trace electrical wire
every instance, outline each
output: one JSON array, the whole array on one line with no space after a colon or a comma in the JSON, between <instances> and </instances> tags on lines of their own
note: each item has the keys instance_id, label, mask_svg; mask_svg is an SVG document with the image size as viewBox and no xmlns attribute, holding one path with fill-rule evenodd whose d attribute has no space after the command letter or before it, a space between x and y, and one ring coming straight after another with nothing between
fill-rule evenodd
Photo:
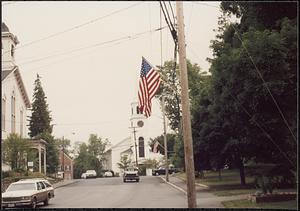
<instances>
[{"instance_id":1,"label":"electrical wire","mask_svg":"<svg viewBox=\"0 0 300 211\"><path fill-rule=\"evenodd\" d=\"M108 14L94 19L79 25L77 25L73 27L67 29L50 35L40 39L36 40L30 42L15 48L15 50L29 46L38 42L40 42L57 36L74 30L82 27L100 20L113 15L121 12L136 6L142 3L143 2L139 2L139 3L134 4L130 6L120 9ZM5 51L4 54L5 54L11 51Z\"/></svg>"},{"instance_id":2,"label":"electrical wire","mask_svg":"<svg viewBox=\"0 0 300 211\"><path fill-rule=\"evenodd\" d=\"M249 120L251 119L261 130L266 136L277 148L292 165L294 168L295 166L295 165L289 158L286 153L282 151L280 147L276 143L273 139L265 130L256 120L251 117L253 117L244 107L239 101L238 99L231 94L230 95L237 103L238 101L238 103L243 110L250 118Z\"/></svg>"},{"instance_id":3,"label":"electrical wire","mask_svg":"<svg viewBox=\"0 0 300 211\"><path fill-rule=\"evenodd\" d=\"M160 7L164 15L165 19L166 22L168 26L171 33L172 37L174 41L175 44L177 41L177 33L170 19L168 19L168 16L167 16L163 6L161 2L162 1L159 1L160 5Z\"/></svg>"},{"instance_id":4,"label":"electrical wire","mask_svg":"<svg viewBox=\"0 0 300 211\"><path fill-rule=\"evenodd\" d=\"M130 35L124 36L120 38L115 39L91 45L79 48L71 50L57 54L51 55L44 57L32 60L25 62L19 64L21 65L28 64L41 61L47 59L58 56L69 54L74 52L83 50L100 46L107 44L112 43L119 41L131 39L135 38L136 36L140 36L145 34L154 32L159 31L167 27L165 26L166 27L159 28L138 33L134 34L135 35Z\"/></svg>"},{"instance_id":5,"label":"electrical wire","mask_svg":"<svg viewBox=\"0 0 300 211\"><path fill-rule=\"evenodd\" d=\"M173 17L174 25L176 21L175 20L175 14L174 16L173 8L170 1L169 0L169 5L171 9L171 12Z\"/></svg>"}]
</instances>

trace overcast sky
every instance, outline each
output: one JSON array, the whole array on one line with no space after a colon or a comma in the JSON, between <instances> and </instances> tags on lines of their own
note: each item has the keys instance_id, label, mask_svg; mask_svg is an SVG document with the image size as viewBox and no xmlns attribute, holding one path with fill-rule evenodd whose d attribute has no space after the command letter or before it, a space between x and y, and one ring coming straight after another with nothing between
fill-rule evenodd
<instances>
[{"instance_id":1,"label":"overcast sky","mask_svg":"<svg viewBox=\"0 0 300 211\"><path fill-rule=\"evenodd\" d=\"M90 133L95 133L99 136L110 139L111 143L116 143L130 135L130 104L137 96L137 83L143 55L152 65L160 65L161 57L160 32L149 32L136 36L132 36L140 33L160 28L160 13L159 2L103 2L99 1L89 2L52 2L42 1L38 2L22 1L20 2L2 2L2 19L6 24L11 32L17 36L20 42L16 51L16 63L19 67L30 101L32 98L34 81L37 73L41 76L42 85L45 92L53 120L54 127L53 136L58 137L64 136L73 141L87 141ZM209 46L211 40L215 39L218 18L221 14L218 8L220 2L184 2L184 17L187 48L187 58L196 63L206 72L209 68L209 64L205 59L212 56L212 52ZM156 100L153 104L153 114L148 120L150 124L148 134L153 138L162 134L163 128L159 104ZM166 27L162 32L162 62L172 59L174 44L169 31ZM171 2L173 8L176 16L175 2ZM163 17L161 26L167 26ZM119 39L131 35L130 39ZM119 40L115 42L102 43L113 40Z\"/></svg>"}]
</instances>

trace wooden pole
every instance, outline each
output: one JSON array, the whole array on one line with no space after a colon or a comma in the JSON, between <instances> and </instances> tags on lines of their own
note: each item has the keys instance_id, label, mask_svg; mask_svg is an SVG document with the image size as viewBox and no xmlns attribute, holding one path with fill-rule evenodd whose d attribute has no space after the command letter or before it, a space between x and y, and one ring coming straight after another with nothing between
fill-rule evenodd
<instances>
[{"instance_id":1,"label":"wooden pole","mask_svg":"<svg viewBox=\"0 0 300 211\"><path fill-rule=\"evenodd\" d=\"M186 50L184 32L183 9L183 5L182 1L176 1L176 6L178 26L178 37L179 57L180 79L181 88L182 110L183 132L184 143L185 161L187 184L187 188L188 208L195 208L197 207L195 187L194 160L193 157L193 149L192 136L190 116L189 100L188 85L187 66L186 61Z\"/></svg>"},{"instance_id":2,"label":"wooden pole","mask_svg":"<svg viewBox=\"0 0 300 211\"><path fill-rule=\"evenodd\" d=\"M166 180L168 183L169 179L169 171L168 158L167 141L166 128L165 111L165 97L163 94L162 99L162 106L163 120L164 136L164 144L165 160L166 164L165 167Z\"/></svg>"},{"instance_id":3,"label":"wooden pole","mask_svg":"<svg viewBox=\"0 0 300 211\"><path fill-rule=\"evenodd\" d=\"M138 162L137 155L138 157L137 153L137 149L136 136L136 132L135 127L133 127L134 139L135 151L136 157L135 155L136 162L136 166L138 169Z\"/></svg>"},{"instance_id":4,"label":"wooden pole","mask_svg":"<svg viewBox=\"0 0 300 211\"><path fill-rule=\"evenodd\" d=\"M65 177L65 173L64 158L64 150L65 146L63 145L65 145L64 141L64 137L63 135L62 142L62 151L63 155L62 153L63 157L62 155L62 161L63 175L63 180Z\"/></svg>"}]
</instances>

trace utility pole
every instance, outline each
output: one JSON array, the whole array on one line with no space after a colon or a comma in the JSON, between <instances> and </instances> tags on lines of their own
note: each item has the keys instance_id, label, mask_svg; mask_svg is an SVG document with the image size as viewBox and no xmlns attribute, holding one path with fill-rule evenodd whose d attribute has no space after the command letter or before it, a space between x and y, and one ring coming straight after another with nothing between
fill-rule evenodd
<instances>
[{"instance_id":1,"label":"utility pole","mask_svg":"<svg viewBox=\"0 0 300 211\"><path fill-rule=\"evenodd\" d=\"M136 132L138 132L134 129L137 128L133 126L129 128L133 128L134 138L135 153L136 157L135 155L136 162L136 166L138 169L138 164L137 153L137 149L136 136Z\"/></svg>"},{"instance_id":2,"label":"utility pole","mask_svg":"<svg viewBox=\"0 0 300 211\"><path fill-rule=\"evenodd\" d=\"M166 129L165 112L165 97L166 96L162 95L162 108L163 118L164 134L164 144L165 160L166 163L165 168L166 180L168 183L169 179L169 170L168 159L167 142Z\"/></svg>"},{"instance_id":3,"label":"utility pole","mask_svg":"<svg viewBox=\"0 0 300 211\"><path fill-rule=\"evenodd\" d=\"M65 177L65 173L64 160L64 146L65 148L64 143L64 137L63 135L62 142L62 153L63 157L62 155L62 161L63 175L63 180Z\"/></svg>"},{"instance_id":4,"label":"utility pole","mask_svg":"<svg viewBox=\"0 0 300 211\"><path fill-rule=\"evenodd\" d=\"M196 208L197 206L196 200L195 183L194 165L192 136L190 116L189 100L188 85L187 69L186 58L186 50L184 32L183 9L183 5L182 1L176 1L176 6L178 26L178 44L179 56L180 78L181 89L182 109L183 132L184 144L185 160L185 164L187 183L188 208Z\"/></svg>"}]
</instances>

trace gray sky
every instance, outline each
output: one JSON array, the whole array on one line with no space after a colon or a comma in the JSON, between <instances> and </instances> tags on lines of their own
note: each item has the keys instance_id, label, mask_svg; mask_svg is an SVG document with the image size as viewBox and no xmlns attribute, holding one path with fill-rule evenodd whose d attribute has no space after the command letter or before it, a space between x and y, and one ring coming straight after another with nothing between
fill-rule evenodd
<instances>
[{"instance_id":1,"label":"gray sky","mask_svg":"<svg viewBox=\"0 0 300 211\"><path fill-rule=\"evenodd\" d=\"M2 2L2 19L13 33L17 36L20 42L16 51L16 63L19 67L29 97L32 101L33 86L37 72L41 77L42 85L45 92L55 126L53 133L56 138L64 136L73 141L87 141L90 133L95 133L104 138L108 138L113 144L130 135L130 104L137 96L137 83L141 65L141 57L144 56L152 65L160 65L161 59L160 32L145 33L134 39L125 39L101 45L101 43L159 28L160 24L160 13L159 2L68 2L49 2L45 1L35 2L22 1L24 2ZM187 58L196 63L206 72L209 68L209 64L205 59L212 56L212 52L209 46L211 40L215 39L218 18L221 14L218 8L220 2L184 2L184 17L187 48ZM159 103L155 100L153 104L153 113L149 119L150 125L147 133L153 138L162 134L163 128ZM162 32L162 62L172 59L174 44L167 27ZM50 38L21 47L26 44L89 22L90 23ZM107 15L135 4L135 6L107 17ZM96 46L80 50L75 50L92 45ZM167 26L163 17L162 16L162 26ZM175 15L176 11L175 2L172 2Z\"/></svg>"}]
</instances>

